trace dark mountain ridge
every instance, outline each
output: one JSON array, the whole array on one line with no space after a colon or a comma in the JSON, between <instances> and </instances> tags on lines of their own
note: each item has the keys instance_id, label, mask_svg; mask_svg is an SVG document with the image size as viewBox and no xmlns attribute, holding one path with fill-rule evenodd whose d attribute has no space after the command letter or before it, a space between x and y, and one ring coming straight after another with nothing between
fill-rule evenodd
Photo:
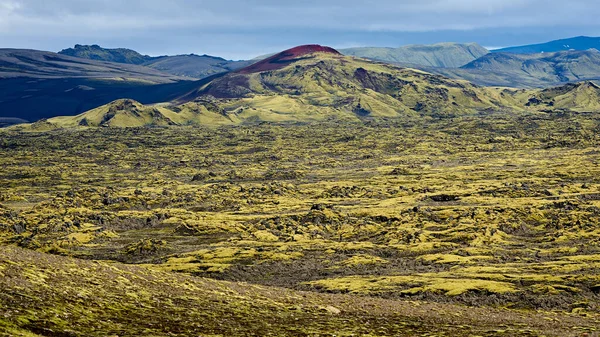
<instances>
[{"instance_id":1,"label":"dark mountain ridge","mask_svg":"<svg viewBox=\"0 0 600 337\"><path fill-rule=\"evenodd\" d=\"M574 50L579 50L579 51L591 49L600 49L600 37L579 36L570 38L556 40L543 43L503 48L490 51L493 53L506 53L529 54L554 52Z\"/></svg>"},{"instance_id":2,"label":"dark mountain ridge","mask_svg":"<svg viewBox=\"0 0 600 337\"><path fill-rule=\"evenodd\" d=\"M159 71L177 76L183 76L195 79L201 79L219 73L227 72L244 67L252 62L247 61L232 61L219 57L207 55L185 54L187 55L161 56L154 57L146 55L143 55L133 50L124 48L111 49L103 48L97 45L75 45L75 48L64 49L58 53L64 55L87 59L145 66Z\"/></svg>"},{"instance_id":3,"label":"dark mountain ridge","mask_svg":"<svg viewBox=\"0 0 600 337\"><path fill-rule=\"evenodd\" d=\"M143 55L133 50L124 48L109 49L103 48L98 45L83 45L77 44L72 48L64 49L59 52L59 54L88 59L95 60L129 64L133 64L140 65L155 58L144 54Z\"/></svg>"}]
</instances>

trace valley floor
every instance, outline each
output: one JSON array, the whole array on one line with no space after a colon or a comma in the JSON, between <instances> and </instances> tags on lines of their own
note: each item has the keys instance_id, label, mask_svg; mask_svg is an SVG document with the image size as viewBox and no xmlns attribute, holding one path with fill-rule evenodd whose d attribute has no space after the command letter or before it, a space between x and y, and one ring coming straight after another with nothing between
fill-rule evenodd
<instances>
[{"instance_id":1,"label":"valley floor","mask_svg":"<svg viewBox=\"0 0 600 337\"><path fill-rule=\"evenodd\" d=\"M9 335L37 336L234 335L244 336L399 335L594 335L600 325L600 119L594 113L526 114L492 113L451 118L287 125L266 124L236 127L202 128L183 127L159 128L60 130L44 133L4 132L0 138L0 289L0 327Z\"/></svg>"}]
</instances>

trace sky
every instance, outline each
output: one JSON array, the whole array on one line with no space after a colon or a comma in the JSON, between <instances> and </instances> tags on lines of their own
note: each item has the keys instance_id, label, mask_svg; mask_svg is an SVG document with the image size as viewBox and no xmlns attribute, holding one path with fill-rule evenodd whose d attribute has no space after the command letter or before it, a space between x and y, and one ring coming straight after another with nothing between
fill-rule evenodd
<instances>
[{"instance_id":1,"label":"sky","mask_svg":"<svg viewBox=\"0 0 600 337\"><path fill-rule=\"evenodd\" d=\"M56 51L78 44L97 44L109 48L126 47L151 56L181 54L207 54L233 59L246 59L303 44L320 44L338 48L365 46L397 47L408 44L426 44L442 42L476 42L489 48L544 42L556 39L583 35L600 37L600 3L595 0L323 0L100 0L0 0L0 48L23 48Z\"/></svg>"}]
</instances>

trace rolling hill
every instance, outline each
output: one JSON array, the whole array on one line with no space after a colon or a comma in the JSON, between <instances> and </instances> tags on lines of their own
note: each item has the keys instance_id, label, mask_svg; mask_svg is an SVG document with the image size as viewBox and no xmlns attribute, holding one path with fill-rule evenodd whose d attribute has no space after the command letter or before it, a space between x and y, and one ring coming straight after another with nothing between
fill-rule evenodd
<instances>
[{"instance_id":1,"label":"rolling hill","mask_svg":"<svg viewBox=\"0 0 600 337\"><path fill-rule=\"evenodd\" d=\"M253 62L247 61L231 61L218 57L206 55L199 55L191 54L187 55L163 56L153 57L141 54L133 50L124 48L112 49L103 48L97 45L75 45L75 47L60 51L59 54L71 56L80 58L105 61L128 64L142 65L159 71L177 76L183 76L195 79L202 79L215 74L226 72L244 67Z\"/></svg>"},{"instance_id":2,"label":"rolling hill","mask_svg":"<svg viewBox=\"0 0 600 337\"><path fill-rule=\"evenodd\" d=\"M581 51L591 49L600 49L600 37L594 37L580 36L571 38L556 40L544 43L496 49L491 51L493 53L506 53L529 54L555 52L573 50L577 50Z\"/></svg>"},{"instance_id":3,"label":"rolling hill","mask_svg":"<svg viewBox=\"0 0 600 337\"><path fill-rule=\"evenodd\" d=\"M568 51L552 53L534 54L529 55L523 54L496 53L487 55L476 60L462 67L462 69L472 69L483 70L492 72L511 73L512 76L523 77L522 73L544 80L552 81L556 83L593 79L600 77L600 52L597 50L589 50L587 51Z\"/></svg>"},{"instance_id":4,"label":"rolling hill","mask_svg":"<svg viewBox=\"0 0 600 337\"><path fill-rule=\"evenodd\" d=\"M431 45L410 45L397 48L377 48L379 47L342 49L339 51L346 55L366 58L388 62L407 63L424 66L448 68L455 68L460 67L476 59L489 53L489 51L476 43L465 44L455 43L442 43Z\"/></svg>"},{"instance_id":5,"label":"rolling hill","mask_svg":"<svg viewBox=\"0 0 600 337\"><path fill-rule=\"evenodd\" d=\"M58 117L34 124L33 129L82 126L121 126L254 123L262 121L281 122L306 122L333 119L349 120L425 115L443 115L462 114L479 110L503 107L496 92L476 87L465 81L457 81L411 69L407 69L363 59L344 56L332 48L315 45L308 45L287 50L242 69L206 81L193 90L167 105L144 107L134 102L127 103L123 109L121 100L74 117Z\"/></svg>"}]
</instances>

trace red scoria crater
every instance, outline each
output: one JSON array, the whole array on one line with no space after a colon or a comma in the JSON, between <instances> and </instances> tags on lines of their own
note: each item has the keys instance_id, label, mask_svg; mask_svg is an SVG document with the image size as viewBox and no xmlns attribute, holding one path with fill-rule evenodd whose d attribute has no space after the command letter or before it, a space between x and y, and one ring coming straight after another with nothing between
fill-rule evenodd
<instances>
[{"instance_id":1,"label":"red scoria crater","mask_svg":"<svg viewBox=\"0 0 600 337\"><path fill-rule=\"evenodd\" d=\"M303 45L284 51L247 67L237 71L237 73L248 74L260 72L280 69L291 63L304 59L306 55L318 52L335 54L338 55L342 55L336 50L329 47L317 45Z\"/></svg>"}]
</instances>

